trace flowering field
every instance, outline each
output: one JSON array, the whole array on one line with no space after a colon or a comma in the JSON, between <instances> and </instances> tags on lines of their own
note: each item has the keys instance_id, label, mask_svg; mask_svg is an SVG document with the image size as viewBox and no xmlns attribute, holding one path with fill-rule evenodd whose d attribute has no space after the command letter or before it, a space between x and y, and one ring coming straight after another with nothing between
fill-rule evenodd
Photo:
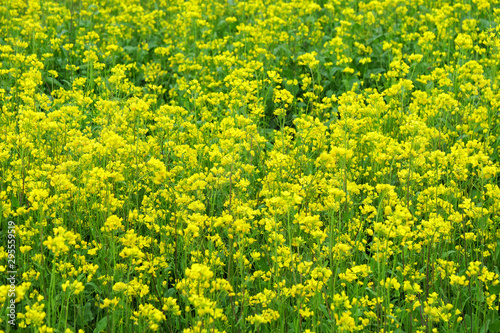
<instances>
[{"instance_id":1,"label":"flowering field","mask_svg":"<svg viewBox=\"0 0 500 333\"><path fill-rule=\"evenodd\" d=\"M317 0L265 1L203 0L0 0L0 273L0 332L446 332L500 332L500 205L500 81L500 0Z\"/></svg>"}]
</instances>

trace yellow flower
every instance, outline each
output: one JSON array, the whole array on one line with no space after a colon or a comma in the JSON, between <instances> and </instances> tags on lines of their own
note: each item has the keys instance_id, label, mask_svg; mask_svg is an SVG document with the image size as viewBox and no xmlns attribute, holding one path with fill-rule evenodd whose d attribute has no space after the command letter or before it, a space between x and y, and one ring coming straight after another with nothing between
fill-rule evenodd
<instances>
[{"instance_id":1,"label":"yellow flower","mask_svg":"<svg viewBox=\"0 0 500 333\"><path fill-rule=\"evenodd\" d=\"M357 326L356 326L354 318L351 317L351 311L344 311L340 317L335 313L334 315L337 327L339 330L339 332L353 332L357 330Z\"/></svg>"},{"instance_id":2,"label":"yellow flower","mask_svg":"<svg viewBox=\"0 0 500 333\"><path fill-rule=\"evenodd\" d=\"M156 309L153 305L147 303L139 305L139 311L134 311L133 314L132 319L134 319L137 326L139 320L145 320L146 323L151 330L156 331L159 329L159 323L166 319L166 317L160 310Z\"/></svg>"},{"instance_id":3,"label":"yellow flower","mask_svg":"<svg viewBox=\"0 0 500 333\"><path fill-rule=\"evenodd\" d=\"M111 232L115 230L119 230L124 231L124 227L121 223L123 219L115 215L110 215L107 219L102 228L101 226L101 231L106 232Z\"/></svg>"},{"instance_id":4,"label":"yellow flower","mask_svg":"<svg viewBox=\"0 0 500 333\"><path fill-rule=\"evenodd\" d=\"M395 278L386 278L386 280L384 281L380 281L380 285L381 285L388 289L388 290L392 288L398 290L399 290L400 286L401 286L397 279Z\"/></svg>"},{"instance_id":5,"label":"yellow flower","mask_svg":"<svg viewBox=\"0 0 500 333\"><path fill-rule=\"evenodd\" d=\"M100 304L100 308L105 308L110 307L114 309L117 305L119 301L115 296L112 300L111 300L107 298L103 299L102 304Z\"/></svg>"},{"instance_id":6,"label":"yellow flower","mask_svg":"<svg viewBox=\"0 0 500 333\"><path fill-rule=\"evenodd\" d=\"M43 245L47 246L47 248L53 252L56 257L69 251L69 245L76 245L76 242L79 237L80 236L70 231L66 231L63 227L54 228L54 233L55 237L48 236L47 240L43 242Z\"/></svg>"},{"instance_id":7,"label":"yellow flower","mask_svg":"<svg viewBox=\"0 0 500 333\"><path fill-rule=\"evenodd\" d=\"M37 327L41 327L45 318L46 314L44 310L45 304L41 304L37 302L31 306L27 305L26 308L25 306L26 312L20 316L18 315L21 320L22 318L25 325L33 325Z\"/></svg>"},{"instance_id":8,"label":"yellow flower","mask_svg":"<svg viewBox=\"0 0 500 333\"><path fill-rule=\"evenodd\" d=\"M169 297L163 300L163 302L164 304L162 310L165 312L170 311L175 315L179 316L181 313L180 308L177 304L177 299L176 299L172 297Z\"/></svg>"},{"instance_id":9,"label":"yellow flower","mask_svg":"<svg viewBox=\"0 0 500 333\"><path fill-rule=\"evenodd\" d=\"M453 274L451 275L450 276L450 285L454 285L465 286L469 284L469 282L466 277L467 276L458 276L454 274Z\"/></svg>"},{"instance_id":10,"label":"yellow flower","mask_svg":"<svg viewBox=\"0 0 500 333\"><path fill-rule=\"evenodd\" d=\"M66 291L69 287L69 291L74 294L77 295L83 291L84 289L84 284L76 280L72 282L71 283L68 279L66 282L61 285L63 291Z\"/></svg>"},{"instance_id":11,"label":"yellow flower","mask_svg":"<svg viewBox=\"0 0 500 333\"><path fill-rule=\"evenodd\" d=\"M127 284L126 284L122 282L119 282L115 283L112 289L114 291L120 292L126 290L127 290Z\"/></svg>"},{"instance_id":12,"label":"yellow flower","mask_svg":"<svg viewBox=\"0 0 500 333\"><path fill-rule=\"evenodd\" d=\"M467 34L459 33L457 37L455 39L455 46L456 50L462 50L460 49L468 50L472 48L473 46L473 42L471 37Z\"/></svg>"},{"instance_id":13,"label":"yellow flower","mask_svg":"<svg viewBox=\"0 0 500 333\"><path fill-rule=\"evenodd\" d=\"M319 60L315 59L318 54L316 51L314 51L310 53L305 53L297 57L298 63L299 65L303 65L308 67L312 69L316 68L319 64Z\"/></svg>"},{"instance_id":14,"label":"yellow flower","mask_svg":"<svg viewBox=\"0 0 500 333\"><path fill-rule=\"evenodd\" d=\"M271 309L266 309L259 316L258 314L251 316L249 316L245 319L248 321L252 324L262 324L269 323L273 321L278 319L280 317L279 312Z\"/></svg>"},{"instance_id":15,"label":"yellow flower","mask_svg":"<svg viewBox=\"0 0 500 333\"><path fill-rule=\"evenodd\" d=\"M46 325L42 325L44 326L40 327L38 332L41 333L52 333L54 332L54 328L51 328Z\"/></svg>"},{"instance_id":16,"label":"yellow flower","mask_svg":"<svg viewBox=\"0 0 500 333\"><path fill-rule=\"evenodd\" d=\"M312 311L308 308L306 307L302 309L299 309L299 313L303 318L307 318L314 315L314 311Z\"/></svg>"}]
</instances>

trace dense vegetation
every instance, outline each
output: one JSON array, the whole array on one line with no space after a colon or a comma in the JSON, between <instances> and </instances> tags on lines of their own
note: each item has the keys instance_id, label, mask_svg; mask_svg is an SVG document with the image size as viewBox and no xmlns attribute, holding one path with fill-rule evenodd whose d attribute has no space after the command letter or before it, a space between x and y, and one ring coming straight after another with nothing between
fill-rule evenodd
<instances>
[{"instance_id":1,"label":"dense vegetation","mask_svg":"<svg viewBox=\"0 0 500 333\"><path fill-rule=\"evenodd\" d=\"M500 142L500 85L497 74L500 63L500 0L271 1L133 0L0 0L0 272L7 277L15 269L16 326L9 325L10 283L4 280L0 284L0 321L6 332L147 332L500 332L499 298L500 226L499 148ZM15 249L8 245L15 234Z\"/></svg>"}]
</instances>

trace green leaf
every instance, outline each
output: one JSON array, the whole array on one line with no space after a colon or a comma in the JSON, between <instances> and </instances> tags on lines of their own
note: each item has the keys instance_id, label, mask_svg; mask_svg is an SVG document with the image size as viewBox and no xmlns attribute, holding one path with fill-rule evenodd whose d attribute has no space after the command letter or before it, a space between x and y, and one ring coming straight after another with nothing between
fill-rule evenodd
<instances>
[{"instance_id":1,"label":"green leaf","mask_svg":"<svg viewBox=\"0 0 500 333\"><path fill-rule=\"evenodd\" d=\"M268 271L270 267L269 266L264 258L261 258L255 262L255 267L256 265L257 270Z\"/></svg>"},{"instance_id":2,"label":"green leaf","mask_svg":"<svg viewBox=\"0 0 500 333\"><path fill-rule=\"evenodd\" d=\"M321 304L320 303L319 307L322 312L327 319L330 316L329 311L329 309L325 306L327 305Z\"/></svg>"},{"instance_id":3,"label":"green leaf","mask_svg":"<svg viewBox=\"0 0 500 333\"><path fill-rule=\"evenodd\" d=\"M45 78L45 82L48 84L52 84L59 87L63 87L62 83L55 78L51 76L47 75Z\"/></svg>"},{"instance_id":4,"label":"green leaf","mask_svg":"<svg viewBox=\"0 0 500 333\"><path fill-rule=\"evenodd\" d=\"M489 286L489 290L490 294L499 294L500 292L500 284L493 286Z\"/></svg>"},{"instance_id":5,"label":"green leaf","mask_svg":"<svg viewBox=\"0 0 500 333\"><path fill-rule=\"evenodd\" d=\"M365 287L365 290L372 294L372 295L377 296L377 295L371 288Z\"/></svg>"},{"instance_id":6,"label":"green leaf","mask_svg":"<svg viewBox=\"0 0 500 333\"><path fill-rule=\"evenodd\" d=\"M491 332L500 332L500 319L498 319L494 321L490 326L490 328L489 326Z\"/></svg>"},{"instance_id":7,"label":"green leaf","mask_svg":"<svg viewBox=\"0 0 500 333\"><path fill-rule=\"evenodd\" d=\"M487 20L483 18L479 20L481 28L485 30L490 29L494 29L496 26L497 25L496 22Z\"/></svg>"},{"instance_id":8,"label":"green leaf","mask_svg":"<svg viewBox=\"0 0 500 333\"><path fill-rule=\"evenodd\" d=\"M18 196L14 196L11 198L11 202L12 208L15 208L16 209L20 207L20 203L17 197ZM500 248L499 246L498 248Z\"/></svg>"},{"instance_id":9,"label":"green leaf","mask_svg":"<svg viewBox=\"0 0 500 333\"><path fill-rule=\"evenodd\" d=\"M172 287L173 288L170 288L167 290L166 297L175 297L177 293L177 290L176 289Z\"/></svg>"},{"instance_id":10,"label":"green leaf","mask_svg":"<svg viewBox=\"0 0 500 333\"><path fill-rule=\"evenodd\" d=\"M480 290L478 297L477 295L477 300L482 303L485 301L485 297L483 292L481 291Z\"/></svg>"},{"instance_id":11,"label":"green leaf","mask_svg":"<svg viewBox=\"0 0 500 333\"><path fill-rule=\"evenodd\" d=\"M86 283L85 288L86 289L93 289L95 292L100 293L100 288L95 284L91 282L87 282L89 283ZM89 291L91 290L87 290Z\"/></svg>"},{"instance_id":12,"label":"green leaf","mask_svg":"<svg viewBox=\"0 0 500 333\"><path fill-rule=\"evenodd\" d=\"M375 35L367 40L367 43L368 45L377 39L383 36L383 34L379 34Z\"/></svg>"},{"instance_id":13,"label":"green leaf","mask_svg":"<svg viewBox=\"0 0 500 333\"><path fill-rule=\"evenodd\" d=\"M443 258L443 259L447 257L451 254L455 253L457 251L453 250L451 250L449 251L444 253L441 258Z\"/></svg>"},{"instance_id":14,"label":"green leaf","mask_svg":"<svg viewBox=\"0 0 500 333\"><path fill-rule=\"evenodd\" d=\"M471 318L469 314L466 314L464 317L464 322L465 326L471 328Z\"/></svg>"},{"instance_id":15,"label":"green leaf","mask_svg":"<svg viewBox=\"0 0 500 333\"><path fill-rule=\"evenodd\" d=\"M123 50L128 53L133 53L137 51L137 46L125 46L124 45Z\"/></svg>"},{"instance_id":16,"label":"green leaf","mask_svg":"<svg viewBox=\"0 0 500 333\"><path fill-rule=\"evenodd\" d=\"M488 319L481 328L480 331L480 333L485 333L489 332L488 327L489 329L490 319Z\"/></svg>"},{"instance_id":17,"label":"green leaf","mask_svg":"<svg viewBox=\"0 0 500 333\"><path fill-rule=\"evenodd\" d=\"M86 303L83 309L83 320L85 324L90 322L94 319L94 315L92 312L91 307L91 303L89 302L90 303Z\"/></svg>"},{"instance_id":18,"label":"green leaf","mask_svg":"<svg viewBox=\"0 0 500 333\"><path fill-rule=\"evenodd\" d=\"M284 53L286 57L290 57L292 56L292 52L288 48L283 45L279 45L274 49L274 53L272 54L278 54L280 50Z\"/></svg>"},{"instance_id":19,"label":"green leaf","mask_svg":"<svg viewBox=\"0 0 500 333\"><path fill-rule=\"evenodd\" d=\"M94 333L99 333L103 331L107 326L108 322L108 318L106 317L104 317L98 322L93 332Z\"/></svg>"},{"instance_id":20,"label":"green leaf","mask_svg":"<svg viewBox=\"0 0 500 333\"><path fill-rule=\"evenodd\" d=\"M334 67L330 69L330 77L332 77L338 72L343 70L343 68L341 67Z\"/></svg>"},{"instance_id":21,"label":"green leaf","mask_svg":"<svg viewBox=\"0 0 500 333\"><path fill-rule=\"evenodd\" d=\"M384 68L374 68L376 69L371 69L367 71L370 74L377 74L386 72L386 69Z\"/></svg>"}]
</instances>

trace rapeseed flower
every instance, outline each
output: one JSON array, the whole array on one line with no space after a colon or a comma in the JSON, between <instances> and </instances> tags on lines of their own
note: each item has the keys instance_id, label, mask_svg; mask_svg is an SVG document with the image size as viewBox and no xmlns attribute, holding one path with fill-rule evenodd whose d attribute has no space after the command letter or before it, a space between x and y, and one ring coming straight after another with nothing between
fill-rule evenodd
<instances>
[{"instance_id":1,"label":"rapeseed flower","mask_svg":"<svg viewBox=\"0 0 500 333\"><path fill-rule=\"evenodd\" d=\"M3 217L0 272L16 276L0 288L3 313L14 297L21 325L43 332L110 327L118 332L129 329L195 332L250 331L345 331L404 331L413 326L418 331L464 331L467 324L487 322L498 310L498 251L500 198L497 113L500 93L496 72L499 62L498 1L358 2L354 8L348 0L274 2L130 0L126 5L117 1L71 4L48 1L11 1L0 6L0 64L0 213ZM66 300L64 312L58 300Z\"/></svg>"}]
</instances>

